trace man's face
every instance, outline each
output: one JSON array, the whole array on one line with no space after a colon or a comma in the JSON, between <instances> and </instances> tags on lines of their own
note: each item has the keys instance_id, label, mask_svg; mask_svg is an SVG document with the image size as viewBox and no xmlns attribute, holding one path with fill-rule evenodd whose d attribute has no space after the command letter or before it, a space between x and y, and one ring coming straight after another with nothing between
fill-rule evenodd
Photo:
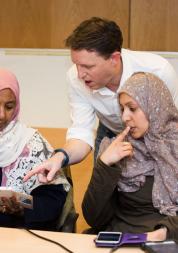
<instances>
[{"instance_id":1,"label":"man's face","mask_svg":"<svg viewBox=\"0 0 178 253\"><path fill-rule=\"evenodd\" d=\"M115 58L113 61L113 55L112 55L107 59L106 59L102 56L101 56L94 51L80 50L71 50L71 56L73 63L75 63L77 67L79 80L80 79L84 81L86 86L91 89L94 90L101 88L113 83L115 78L116 72ZM120 54L119 51L118 54Z\"/></svg>"}]
</instances>

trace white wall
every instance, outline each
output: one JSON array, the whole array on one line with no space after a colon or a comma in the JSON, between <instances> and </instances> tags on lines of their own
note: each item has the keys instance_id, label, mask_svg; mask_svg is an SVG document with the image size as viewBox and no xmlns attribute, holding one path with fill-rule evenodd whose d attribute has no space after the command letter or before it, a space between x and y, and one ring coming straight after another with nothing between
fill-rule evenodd
<instances>
[{"instance_id":1,"label":"white wall","mask_svg":"<svg viewBox=\"0 0 178 253\"><path fill-rule=\"evenodd\" d=\"M15 73L19 81L21 89L21 120L27 124L32 126L45 127L67 128L70 124L70 112L68 102L68 86L66 80L66 72L71 65L70 54L68 50L61 50L17 49L0 49L0 67L8 68L10 70ZM178 74L178 53L162 52L155 52L167 58L174 67Z\"/></svg>"},{"instance_id":2,"label":"white wall","mask_svg":"<svg viewBox=\"0 0 178 253\"><path fill-rule=\"evenodd\" d=\"M22 121L31 126L48 127L59 127L63 128L70 126L70 116L67 93L68 86L66 80L66 73L71 64L69 52L68 50L54 50L24 49L0 49L0 67L7 68L13 72L17 76L21 89L21 112L20 116Z\"/></svg>"}]
</instances>

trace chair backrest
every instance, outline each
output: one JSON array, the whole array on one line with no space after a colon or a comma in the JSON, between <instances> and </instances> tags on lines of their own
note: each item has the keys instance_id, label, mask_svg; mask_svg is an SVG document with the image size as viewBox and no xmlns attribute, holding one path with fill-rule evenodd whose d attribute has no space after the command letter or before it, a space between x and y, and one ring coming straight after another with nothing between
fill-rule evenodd
<instances>
[{"instance_id":1,"label":"chair backrest","mask_svg":"<svg viewBox=\"0 0 178 253\"><path fill-rule=\"evenodd\" d=\"M69 192L67 194L66 200L62 211L57 222L57 226L56 227L57 231L65 232L69 232L73 233L76 232L76 222L79 215L77 212L76 214L76 212L73 199L73 183L71 173L70 166L68 166L62 169L66 177L71 185Z\"/></svg>"}]
</instances>

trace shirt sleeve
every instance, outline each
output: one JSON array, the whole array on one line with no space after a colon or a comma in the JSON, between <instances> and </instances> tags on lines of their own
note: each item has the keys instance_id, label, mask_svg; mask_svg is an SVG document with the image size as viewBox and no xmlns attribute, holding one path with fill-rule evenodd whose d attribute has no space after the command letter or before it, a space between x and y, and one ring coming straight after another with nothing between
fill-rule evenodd
<instances>
[{"instance_id":1,"label":"shirt sleeve","mask_svg":"<svg viewBox=\"0 0 178 253\"><path fill-rule=\"evenodd\" d=\"M177 238L178 232L178 217L177 215L175 216L167 216L160 221L159 224L156 225L155 229L157 229L162 226L165 226L167 229L167 239L170 239L177 240L178 243L178 236Z\"/></svg>"},{"instance_id":2,"label":"shirt sleeve","mask_svg":"<svg viewBox=\"0 0 178 253\"><path fill-rule=\"evenodd\" d=\"M108 224L109 220L112 219L114 213L112 203L112 198L114 191L115 191L118 180L119 180L120 172L117 167L109 167L106 165L98 158L97 163L93 171L93 173L89 184L83 200L82 207L84 217L89 225L94 228L99 229Z\"/></svg>"},{"instance_id":3,"label":"shirt sleeve","mask_svg":"<svg viewBox=\"0 0 178 253\"><path fill-rule=\"evenodd\" d=\"M72 124L70 128L68 129L67 134L67 140L70 139L78 139L82 140L88 144L93 148L94 146L94 138L96 119L95 111L93 107L87 98L86 90L82 88L83 83L77 77L77 71L75 65L70 70L67 75L67 77L69 84L69 101L70 105L71 117Z\"/></svg>"},{"instance_id":4,"label":"shirt sleeve","mask_svg":"<svg viewBox=\"0 0 178 253\"><path fill-rule=\"evenodd\" d=\"M164 67L161 70L160 77L165 83L170 91L171 94L175 103L175 104L178 109L178 76L172 65L166 60L165 61Z\"/></svg>"}]
</instances>

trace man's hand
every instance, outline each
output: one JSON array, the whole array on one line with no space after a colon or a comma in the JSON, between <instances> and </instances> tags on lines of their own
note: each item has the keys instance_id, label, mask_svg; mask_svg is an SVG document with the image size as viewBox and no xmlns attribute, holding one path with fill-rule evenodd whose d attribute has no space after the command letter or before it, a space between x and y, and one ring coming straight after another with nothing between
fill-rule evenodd
<instances>
[{"instance_id":1,"label":"man's hand","mask_svg":"<svg viewBox=\"0 0 178 253\"><path fill-rule=\"evenodd\" d=\"M116 138L103 153L100 157L100 158L105 164L110 166L111 165L119 161L123 158L127 156L132 156L133 154L133 149L132 145L128 142L124 141L124 140L128 133L130 129L130 127L126 127L126 129L116 137Z\"/></svg>"},{"instance_id":2,"label":"man's hand","mask_svg":"<svg viewBox=\"0 0 178 253\"><path fill-rule=\"evenodd\" d=\"M27 173L25 177L24 178L24 182L25 182L34 175L37 174L38 174L38 178L41 183L47 183L51 181L52 181L55 176L55 175L59 170L61 168L62 162L64 158L64 154L60 152L54 155L49 159L44 162L40 165L36 167Z\"/></svg>"}]
</instances>

